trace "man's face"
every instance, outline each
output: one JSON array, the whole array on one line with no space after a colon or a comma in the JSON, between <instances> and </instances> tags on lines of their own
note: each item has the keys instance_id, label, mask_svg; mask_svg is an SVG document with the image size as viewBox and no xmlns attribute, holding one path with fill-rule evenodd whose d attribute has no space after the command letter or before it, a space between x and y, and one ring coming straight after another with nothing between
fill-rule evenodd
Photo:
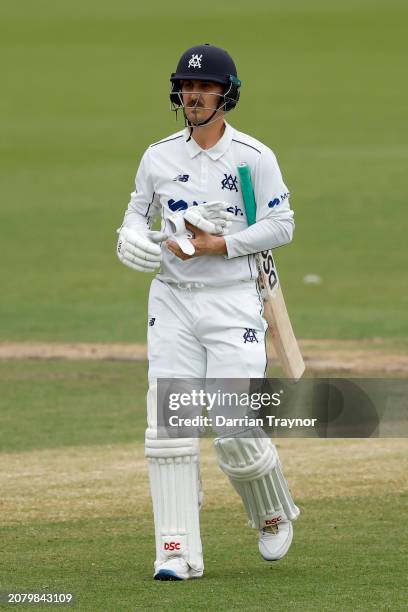
<instances>
[{"instance_id":1,"label":"man's face","mask_svg":"<svg viewBox=\"0 0 408 612\"><path fill-rule=\"evenodd\" d=\"M221 102L221 97L224 92L224 87L218 83L195 80L181 80L181 86L182 98L187 118L193 124L199 124L209 119L214 112L219 106Z\"/></svg>"}]
</instances>

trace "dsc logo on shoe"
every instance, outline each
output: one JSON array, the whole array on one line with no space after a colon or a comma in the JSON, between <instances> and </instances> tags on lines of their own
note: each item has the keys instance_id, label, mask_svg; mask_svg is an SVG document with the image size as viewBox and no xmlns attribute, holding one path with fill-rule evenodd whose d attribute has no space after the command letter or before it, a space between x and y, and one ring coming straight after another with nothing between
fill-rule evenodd
<instances>
[{"instance_id":1,"label":"dsc logo on shoe","mask_svg":"<svg viewBox=\"0 0 408 612\"><path fill-rule=\"evenodd\" d=\"M265 520L265 525L275 525L280 522L282 521L282 516L278 516L268 520Z\"/></svg>"},{"instance_id":2,"label":"dsc logo on shoe","mask_svg":"<svg viewBox=\"0 0 408 612\"><path fill-rule=\"evenodd\" d=\"M171 551L180 550L181 547L180 542L176 542L173 541L169 542L165 542L164 545L164 550L167 551Z\"/></svg>"}]
</instances>

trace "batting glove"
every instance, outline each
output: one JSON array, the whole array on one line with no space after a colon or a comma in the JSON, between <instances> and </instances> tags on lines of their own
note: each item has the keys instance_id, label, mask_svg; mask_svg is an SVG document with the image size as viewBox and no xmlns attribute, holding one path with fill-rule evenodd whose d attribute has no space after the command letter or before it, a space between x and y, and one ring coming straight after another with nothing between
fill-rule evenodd
<instances>
[{"instance_id":1,"label":"batting glove","mask_svg":"<svg viewBox=\"0 0 408 612\"><path fill-rule=\"evenodd\" d=\"M184 219L193 225L208 233L215 235L227 235L233 218L233 214L227 210L231 205L230 203L219 201L212 201L189 208L184 215Z\"/></svg>"},{"instance_id":2,"label":"batting glove","mask_svg":"<svg viewBox=\"0 0 408 612\"><path fill-rule=\"evenodd\" d=\"M166 233L148 230L144 231L127 227L123 227L118 230L119 236L117 246L117 254L120 261L125 265L135 270L143 272L151 272L160 267L162 257L160 243L168 237Z\"/></svg>"}]
</instances>

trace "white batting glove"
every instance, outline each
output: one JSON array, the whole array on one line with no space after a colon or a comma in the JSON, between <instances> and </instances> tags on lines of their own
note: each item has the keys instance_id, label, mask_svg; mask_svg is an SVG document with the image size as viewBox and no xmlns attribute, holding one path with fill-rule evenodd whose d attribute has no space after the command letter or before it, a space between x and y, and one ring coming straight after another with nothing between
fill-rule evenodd
<instances>
[{"instance_id":1,"label":"white batting glove","mask_svg":"<svg viewBox=\"0 0 408 612\"><path fill-rule=\"evenodd\" d=\"M127 227L123 227L118 230L119 236L117 246L117 252L119 260L125 265L138 271L145 272L151 272L160 267L162 256L159 244L169 236L163 232L147 230L146 231L138 230Z\"/></svg>"},{"instance_id":2,"label":"white batting glove","mask_svg":"<svg viewBox=\"0 0 408 612\"><path fill-rule=\"evenodd\" d=\"M193 225L208 233L215 235L227 235L233 218L233 213L226 211L232 205L226 202L218 201L212 201L189 208L184 215L184 219Z\"/></svg>"},{"instance_id":3,"label":"white batting glove","mask_svg":"<svg viewBox=\"0 0 408 612\"><path fill-rule=\"evenodd\" d=\"M189 240L192 236L185 226L185 216L183 211L174 213L168 216L166 220L170 227L172 232L170 236L171 240L175 241L180 247L183 252L189 255L193 255L195 253L195 249L193 245Z\"/></svg>"}]
</instances>

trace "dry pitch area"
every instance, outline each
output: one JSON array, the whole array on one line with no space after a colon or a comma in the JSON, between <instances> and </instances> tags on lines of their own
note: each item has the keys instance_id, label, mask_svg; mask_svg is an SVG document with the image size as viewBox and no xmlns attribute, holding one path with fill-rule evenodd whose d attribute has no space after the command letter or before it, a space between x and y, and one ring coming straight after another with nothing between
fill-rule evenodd
<instances>
[{"instance_id":1,"label":"dry pitch area","mask_svg":"<svg viewBox=\"0 0 408 612\"><path fill-rule=\"evenodd\" d=\"M307 368L310 372L322 372L326 371L349 372L356 376L368 372L386 375L408 374L408 353L406 349L406 341L398 339L373 338L364 340L301 340L300 344ZM141 361L146 359L147 355L146 346L142 344L76 343L48 342L0 342L0 359L57 359L80 360L130 360ZM268 350L271 367L277 366L277 360L271 343L269 341Z\"/></svg>"},{"instance_id":2,"label":"dry pitch area","mask_svg":"<svg viewBox=\"0 0 408 612\"><path fill-rule=\"evenodd\" d=\"M141 445L125 444L67 448L19 453L2 454L2 470L0 474L0 488L2 495L0 506L3 525L86 519L136 517L151 511L146 466ZM331 440L280 440L278 446L286 474L296 498L303 501L365 497L368 505L374 499L384 499L407 490L406 474L408 470L407 441L399 439ZM210 440L202 440L202 472L205 495L204 508L227 508L239 502L225 477L217 466ZM242 512L242 525L246 521Z\"/></svg>"}]
</instances>

